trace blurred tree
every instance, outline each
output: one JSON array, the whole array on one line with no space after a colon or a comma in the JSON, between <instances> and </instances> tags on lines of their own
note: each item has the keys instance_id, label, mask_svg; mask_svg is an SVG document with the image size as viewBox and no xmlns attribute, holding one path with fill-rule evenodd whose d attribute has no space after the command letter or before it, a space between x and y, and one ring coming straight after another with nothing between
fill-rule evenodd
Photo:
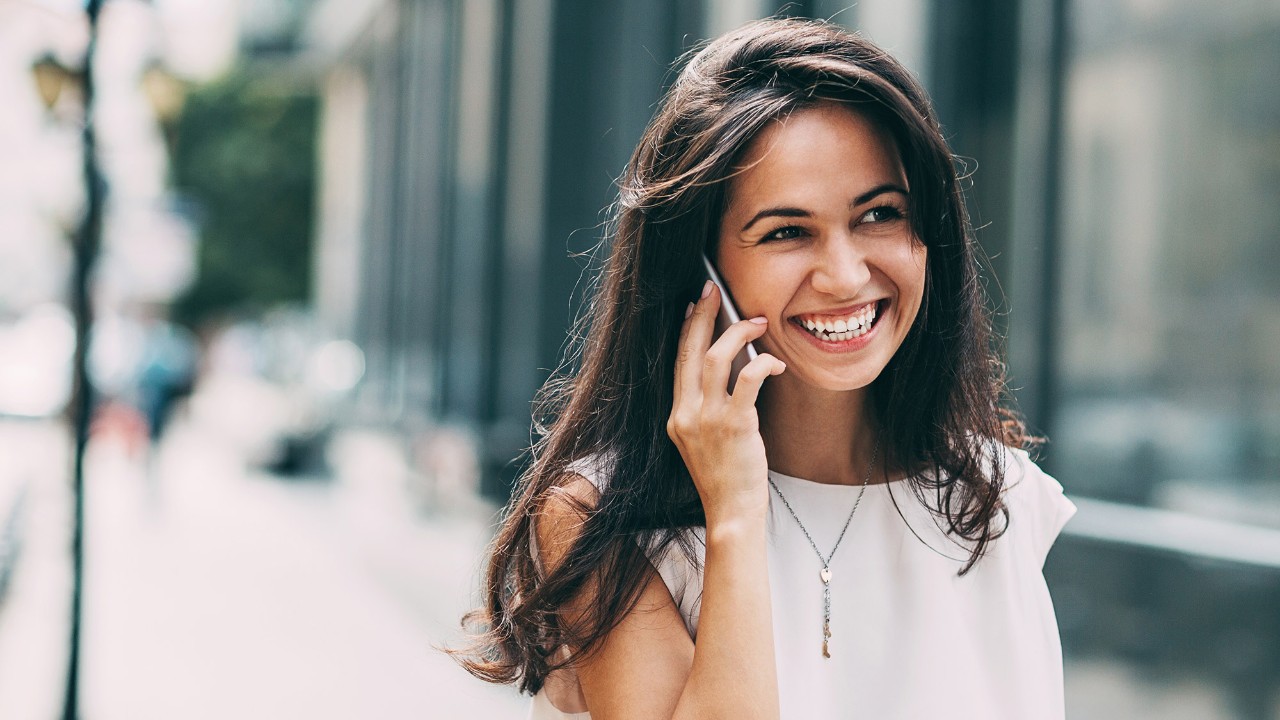
<instances>
[{"instance_id":1,"label":"blurred tree","mask_svg":"<svg viewBox=\"0 0 1280 720\"><path fill-rule=\"evenodd\" d=\"M200 241L196 282L173 306L174 319L191 327L228 312L255 314L282 302L307 300L310 285L316 133L318 102L314 89L242 67L221 81L197 89L191 94L177 123L172 156L173 182L177 190L198 204Z\"/></svg>"}]
</instances>

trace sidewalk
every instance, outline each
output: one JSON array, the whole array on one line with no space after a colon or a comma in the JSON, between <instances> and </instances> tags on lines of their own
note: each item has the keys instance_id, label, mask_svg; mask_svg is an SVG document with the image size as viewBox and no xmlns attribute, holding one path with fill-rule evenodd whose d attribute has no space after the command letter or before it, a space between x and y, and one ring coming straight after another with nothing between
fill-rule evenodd
<instances>
[{"instance_id":1,"label":"sidewalk","mask_svg":"<svg viewBox=\"0 0 1280 720\"><path fill-rule=\"evenodd\" d=\"M156 484L117 445L98 445L90 460L82 719L88 720L316 719L352 720L525 718L528 704L511 690L474 681L432 646L456 640L458 618L474 601L481 550L488 537L488 512L483 506L428 517L417 511L405 492L394 446L376 435L347 435L334 448L340 472L332 482L287 481L244 470L240 453L211 429L179 423L157 459ZM9 591L0 606L0 719L49 720L59 717L65 680L70 584L66 431L55 423L0 422L0 475L27 480L25 541ZM1198 720L1234 717L1223 689L1198 680L1145 678L1120 662L1067 660L1067 717L1082 720L1152 718Z\"/></svg>"},{"instance_id":2,"label":"sidewalk","mask_svg":"<svg viewBox=\"0 0 1280 720\"><path fill-rule=\"evenodd\" d=\"M22 510L22 545L12 570L7 593L0 603L0 718L18 720L49 720L59 716L65 686L71 589L70 554L68 464L69 437L62 426L55 422L0 419L0 482L8 488L25 487L26 496Z\"/></svg>"},{"instance_id":3,"label":"sidewalk","mask_svg":"<svg viewBox=\"0 0 1280 720\"><path fill-rule=\"evenodd\" d=\"M154 481L116 445L95 448L88 480L82 716L87 720L270 718L519 718L527 712L527 702L512 691L473 680L433 646L457 641L457 620L472 600L488 520L480 513L426 519L414 511L394 478L341 475L333 481L285 481L245 470L237 456L206 429L178 424L155 461ZM27 629L27 647L64 647L66 606L57 596L66 585L44 580L44 605L12 598L0 615L0 718L44 720L60 701L62 652L45 659L40 672L16 670L24 654L9 634L19 625ZM56 566L58 547L24 559L23 570ZM377 448L368 438L346 448L354 462Z\"/></svg>"}]
</instances>

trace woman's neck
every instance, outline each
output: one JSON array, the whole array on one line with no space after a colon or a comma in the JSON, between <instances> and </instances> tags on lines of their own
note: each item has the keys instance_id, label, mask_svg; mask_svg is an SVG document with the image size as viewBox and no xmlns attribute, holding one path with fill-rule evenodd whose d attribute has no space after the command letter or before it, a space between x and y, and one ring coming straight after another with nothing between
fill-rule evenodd
<instances>
[{"instance_id":1,"label":"woman's neck","mask_svg":"<svg viewBox=\"0 0 1280 720\"><path fill-rule=\"evenodd\" d=\"M762 389L758 405L761 427L770 468L784 474L824 484L860 485L867 476L878 441L867 388L842 392L817 390L797 383L778 382L782 377L770 379ZM887 480L882 470L884 456L883 446L869 482L873 484Z\"/></svg>"}]
</instances>

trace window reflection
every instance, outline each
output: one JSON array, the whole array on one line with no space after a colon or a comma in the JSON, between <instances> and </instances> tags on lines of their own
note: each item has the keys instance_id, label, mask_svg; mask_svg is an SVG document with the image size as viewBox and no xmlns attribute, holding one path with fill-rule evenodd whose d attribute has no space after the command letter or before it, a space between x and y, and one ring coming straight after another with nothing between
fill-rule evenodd
<instances>
[{"instance_id":1,"label":"window reflection","mask_svg":"<svg viewBox=\"0 0 1280 720\"><path fill-rule=\"evenodd\" d=\"M1127 718L1266 719L1280 717L1280 371L1280 202L1280 83L1280 5L1270 2L1199 3L1188 0L1081 0L1070 3L1070 60L1066 69L1060 239L1059 383L1050 452L1058 475L1082 509L1046 570L1056 600L1066 656L1069 718Z\"/></svg>"},{"instance_id":2,"label":"window reflection","mask_svg":"<svg viewBox=\"0 0 1280 720\"><path fill-rule=\"evenodd\" d=\"M1073 59L1068 72L1062 237L1061 414L1055 435L1062 473L1077 493L1218 515L1231 519L1280 525L1280 295L1280 279L1273 270L1280 258L1280 205L1275 202L1280 170L1280 90L1272 78L1280 73L1280 7L1274 3L1108 2L1090 0L1074 5Z\"/></svg>"}]
</instances>

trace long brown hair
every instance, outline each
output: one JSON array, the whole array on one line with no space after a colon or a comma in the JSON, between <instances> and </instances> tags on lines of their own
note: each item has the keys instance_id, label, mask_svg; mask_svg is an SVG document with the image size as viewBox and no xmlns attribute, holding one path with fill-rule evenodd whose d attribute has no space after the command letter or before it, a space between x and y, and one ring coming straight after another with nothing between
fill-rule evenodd
<instances>
[{"instance_id":1,"label":"long brown hair","mask_svg":"<svg viewBox=\"0 0 1280 720\"><path fill-rule=\"evenodd\" d=\"M907 338L870 390L888 466L922 469L908 481L914 493L969 550L964 575L1007 526L999 446L1025 444L1021 422L1001 409L1005 382L992 341L978 263L955 166L929 101L911 74L883 50L838 26L815 21L774 19L753 22L708 44L688 60L649 125L625 171L606 235L608 257L572 335L565 361L540 393L534 418L539 437L489 552L483 607L468 615L476 644L453 654L474 675L493 682L516 683L522 691L537 692L550 672L590 652L634 605L643 587L649 556L677 544L693 559L689 529L704 522L698 493L664 426L671 410L677 339L685 308L702 284L699 255L713 248L725 202L726 182L749 143L770 122L821 102L843 103L886 128L897 144L911 189L909 215L916 235L928 248L924 301ZM581 534L555 568L540 568L534 556L534 519L550 494L566 482L568 464L589 457L608 459L607 479L596 502L582 508ZM558 614L594 577L597 591L586 617L570 626ZM566 645L577 651L566 659L558 651Z\"/></svg>"}]
</instances>

